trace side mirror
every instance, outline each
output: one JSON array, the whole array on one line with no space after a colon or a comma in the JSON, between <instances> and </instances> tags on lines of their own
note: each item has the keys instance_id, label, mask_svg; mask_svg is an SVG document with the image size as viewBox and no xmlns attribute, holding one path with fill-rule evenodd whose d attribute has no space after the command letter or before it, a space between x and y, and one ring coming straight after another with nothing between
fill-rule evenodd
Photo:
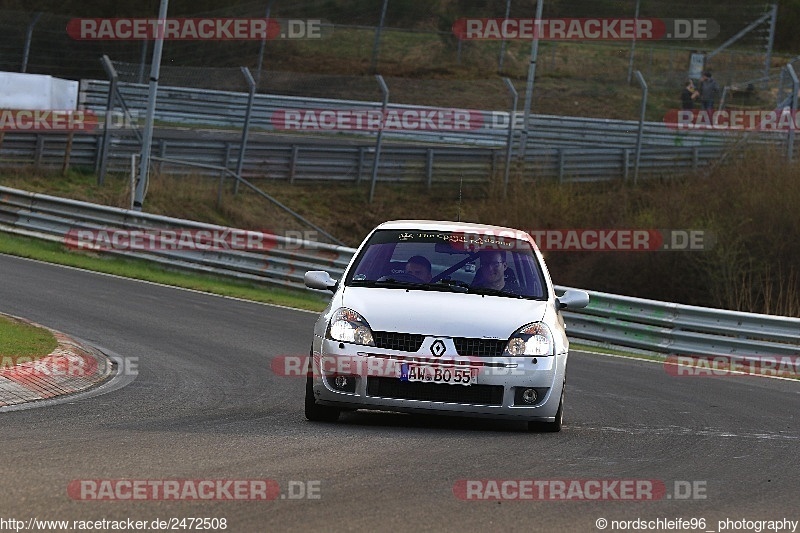
<instances>
[{"instance_id":1,"label":"side mirror","mask_svg":"<svg viewBox=\"0 0 800 533\"><path fill-rule=\"evenodd\" d=\"M336 289L338 282L332 278L326 271L307 271L304 276L304 284L309 288L321 290L329 290L333 292Z\"/></svg>"},{"instance_id":2,"label":"side mirror","mask_svg":"<svg viewBox=\"0 0 800 533\"><path fill-rule=\"evenodd\" d=\"M564 294L556 299L557 307L560 309L568 308L577 309L586 307L589 303L589 296L587 292L581 290L569 289L564 292Z\"/></svg>"}]
</instances>

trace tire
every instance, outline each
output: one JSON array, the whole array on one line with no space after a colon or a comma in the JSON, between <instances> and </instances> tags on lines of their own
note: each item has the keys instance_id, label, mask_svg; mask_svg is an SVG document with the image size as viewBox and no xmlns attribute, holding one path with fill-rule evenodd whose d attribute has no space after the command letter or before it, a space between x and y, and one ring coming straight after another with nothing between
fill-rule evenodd
<instances>
[{"instance_id":1,"label":"tire","mask_svg":"<svg viewBox=\"0 0 800 533\"><path fill-rule=\"evenodd\" d=\"M540 432L549 433L560 432L563 424L563 410L566 382L562 386L562 390L558 409L553 422L529 421L528 424L528 430L534 432Z\"/></svg>"},{"instance_id":2,"label":"tire","mask_svg":"<svg viewBox=\"0 0 800 533\"><path fill-rule=\"evenodd\" d=\"M305 416L309 421L318 422L333 422L337 421L340 415L340 409L333 407L320 405L316 403L313 392L313 380L311 376L308 376L307 379L305 401Z\"/></svg>"}]
</instances>

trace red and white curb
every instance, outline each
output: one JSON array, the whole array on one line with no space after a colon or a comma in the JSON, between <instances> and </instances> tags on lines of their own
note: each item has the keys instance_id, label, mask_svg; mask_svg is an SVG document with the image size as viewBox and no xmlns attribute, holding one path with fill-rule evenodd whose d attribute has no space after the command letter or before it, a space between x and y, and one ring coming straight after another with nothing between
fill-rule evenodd
<instances>
[{"instance_id":1,"label":"red and white curb","mask_svg":"<svg viewBox=\"0 0 800 533\"><path fill-rule=\"evenodd\" d=\"M94 348L82 345L75 340L62 333L18 317L2 315L12 320L46 329L52 332L59 345L48 355L42 358L13 365L0 367L0 407L8 406L48 399L85 390L108 379L113 373L113 361Z\"/></svg>"}]
</instances>

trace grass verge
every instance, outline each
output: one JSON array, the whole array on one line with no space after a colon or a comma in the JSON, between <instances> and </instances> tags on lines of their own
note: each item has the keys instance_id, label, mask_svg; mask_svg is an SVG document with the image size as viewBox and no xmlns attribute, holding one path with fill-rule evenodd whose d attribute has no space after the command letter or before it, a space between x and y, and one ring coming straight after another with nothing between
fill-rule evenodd
<instances>
[{"instance_id":1,"label":"grass verge","mask_svg":"<svg viewBox=\"0 0 800 533\"><path fill-rule=\"evenodd\" d=\"M99 272L226 296L320 312L326 305L325 298L312 293L260 285L209 275L168 270L141 259L112 257L67 250L63 245L10 234L0 233L0 253L22 257Z\"/></svg>"},{"instance_id":2,"label":"grass verge","mask_svg":"<svg viewBox=\"0 0 800 533\"><path fill-rule=\"evenodd\" d=\"M8 361L15 361L21 358L28 360L35 360L49 355L57 346L57 341L51 332L43 328L24 323L8 317L0 316L0 362L0 368L7 366Z\"/></svg>"}]
</instances>

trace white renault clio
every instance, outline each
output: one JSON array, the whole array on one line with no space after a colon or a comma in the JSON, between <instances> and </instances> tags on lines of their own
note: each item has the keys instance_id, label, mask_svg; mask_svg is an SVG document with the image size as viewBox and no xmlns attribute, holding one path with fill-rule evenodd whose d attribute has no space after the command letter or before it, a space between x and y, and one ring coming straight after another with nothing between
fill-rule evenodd
<instances>
[{"instance_id":1,"label":"white renault clio","mask_svg":"<svg viewBox=\"0 0 800 533\"><path fill-rule=\"evenodd\" d=\"M369 234L338 281L322 270L305 273L307 287L333 291L331 302L315 324L305 402L305 415L311 421L335 421L342 410L366 409L513 419L527 421L530 430L560 431L562 423L569 343L560 309L585 307L589 301L588 293L570 289L558 298L541 255L531 235L518 230L487 225L433 221L392 221L381 224Z\"/></svg>"}]
</instances>

